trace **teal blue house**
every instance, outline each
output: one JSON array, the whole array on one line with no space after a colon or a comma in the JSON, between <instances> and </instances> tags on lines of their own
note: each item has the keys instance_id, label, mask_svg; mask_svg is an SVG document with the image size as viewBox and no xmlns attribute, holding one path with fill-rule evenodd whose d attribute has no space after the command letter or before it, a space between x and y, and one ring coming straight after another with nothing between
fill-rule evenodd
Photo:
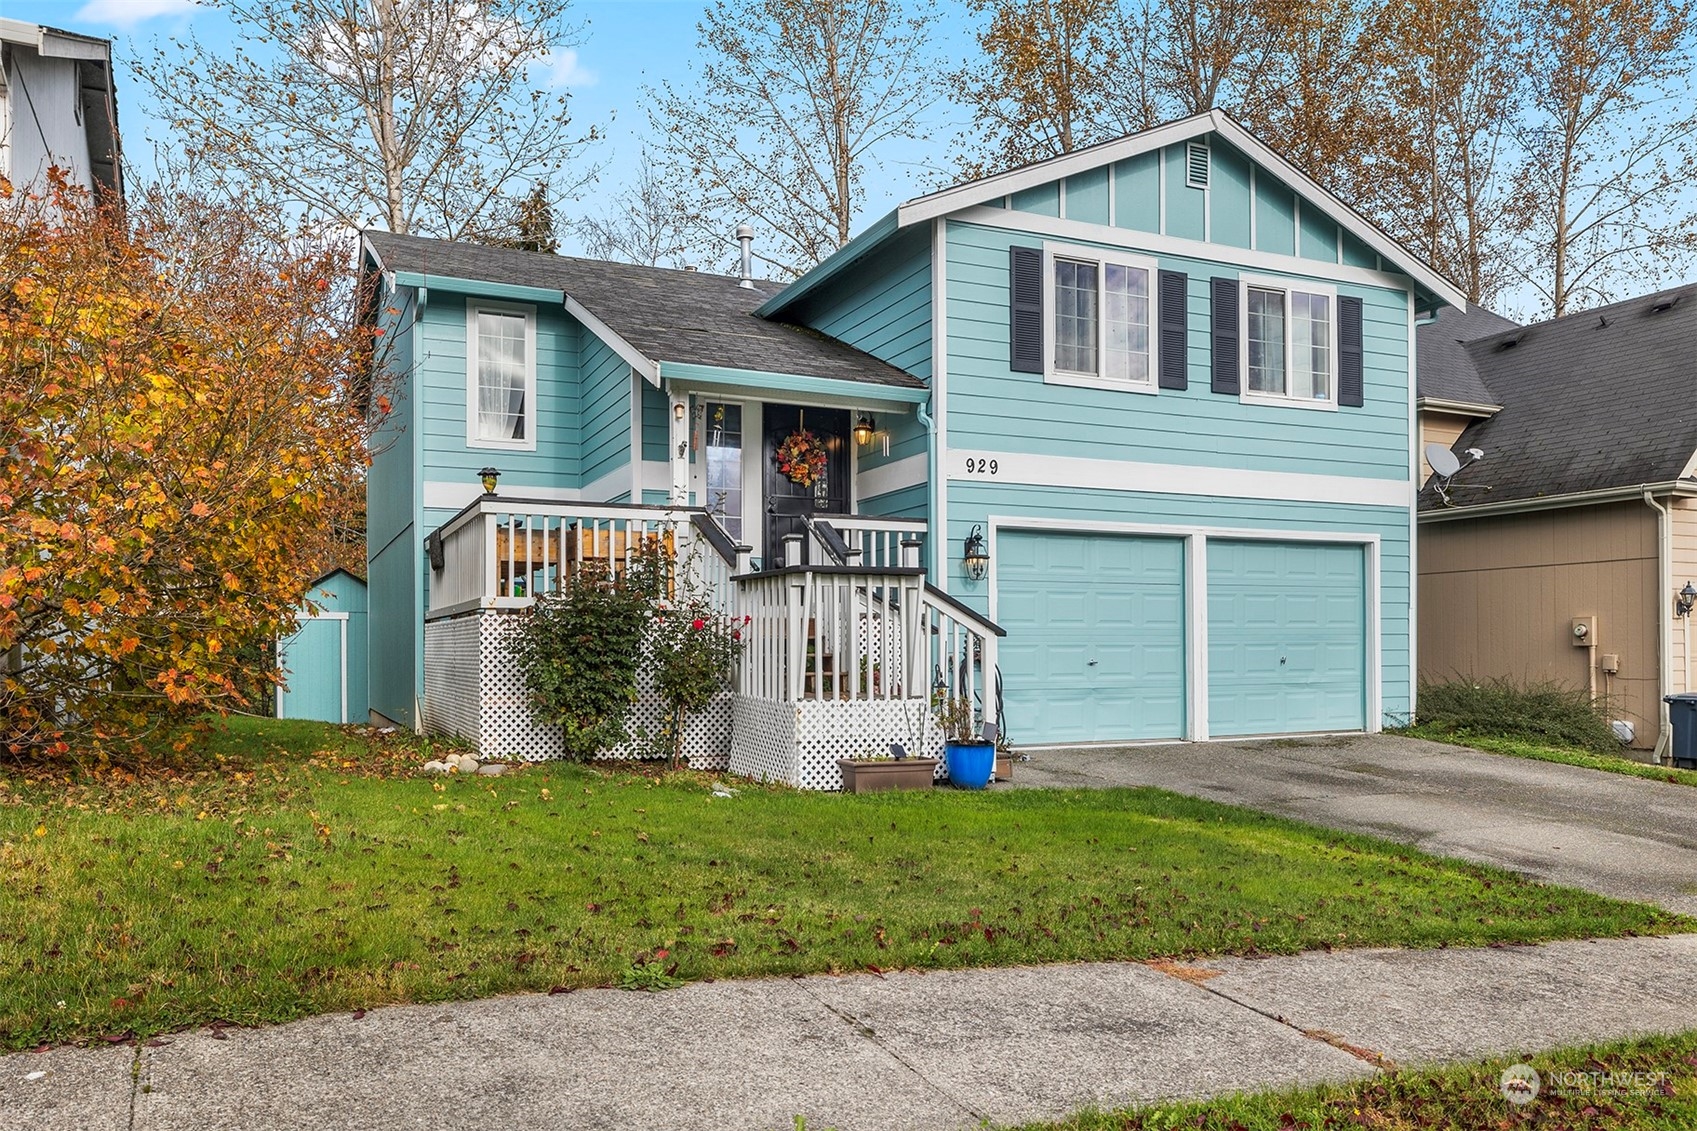
<instances>
[{"instance_id":1,"label":"teal blue house","mask_svg":"<svg viewBox=\"0 0 1697 1131\"><path fill-rule=\"evenodd\" d=\"M1442 306L1465 306L1453 285L1216 111L905 202L791 285L654 269L367 233L363 252L392 341L388 430L370 475L371 711L396 723L457 731L497 753L548 756L499 657L511 615L593 557L612 559L659 538L704 578L729 614L755 617L740 686L700 739L700 760L816 786L836 783L819 759L907 735L924 746L928 696L962 694L1017 746L1376 730L1412 711L1415 492L1414 327ZM485 467L500 472L492 494L478 480Z\"/></svg>"},{"instance_id":2,"label":"teal blue house","mask_svg":"<svg viewBox=\"0 0 1697 1131\"><path fill-rule=\"evenodd\" d=\"M277 688L275 712L278 718L306 719L337 723L366 722L369 713L367 691L368 661L367 588L365 582L346 569L335 568L315 580L309 588L296 631L278 642L278 664L283 682Z\"/></svg>"}]
</instances>

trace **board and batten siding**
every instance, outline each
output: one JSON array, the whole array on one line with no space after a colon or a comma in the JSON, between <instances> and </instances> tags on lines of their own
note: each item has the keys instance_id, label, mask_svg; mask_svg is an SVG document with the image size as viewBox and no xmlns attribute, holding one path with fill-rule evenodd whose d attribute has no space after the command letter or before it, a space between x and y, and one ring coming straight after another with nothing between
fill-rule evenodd
<instances>
[{"instance_id":1,"label":"board and batten siding","mask_svg":"<svg viewBox=\"0 0 1697 1131\"><path fill-rule=\"evenodd\" d=\"M1551 509L1517 515L1422 523L1419 533L1420 672L1425 681L1504 678L1521 685L1549 681L1582 690L1588 687L1589 650L1574 644L1570 625L1574 617L1597 617L1596 652L1619 655L1621 672L1613 676L1596 675L1596 689L1612 698L1612 717L1631 720L1636 732L1635 747L1650 748L1656 743L1660 709L1657 621L1670 607L1658 582L1658 518L1641 500L1602 505ZM1676 628L1672 641L1677 663L1682 643Z\"/></svg>"},{"instance_id":2,"label":"board and batten siding","mask_svg":"<svg viewBox=\"0 0 1697 1131\"><path fill-rule=\"evenodd\" d=\"M1210 184L1205 190L1187 185L1187 146L1184 142L1131 157L1099 169L1031 187L1009 196L1004 203L1016 211L1191 240L1372 269L1381 267L1378 255L1304 199L1215 133L1200 139L1209 148Z\"/></svg>"},{"instance_id":3,"label":"board and batten siding","mask_svg":"<svg viewBox=\"0 0 1697 1131\"><path fill-rule=\"evenodd\" d=\"M1667 578L1665 594L1659 605L1659 613L1671 623L1670 648L1671 653L1669 693L1697 692L1697 625L1697 613L1687 617L1674 616L1673 594L1688 582L1697 584L1697 499L1679 498L1669 504L1671 527L1671 577Z\"/></svg>"}]
</instances>

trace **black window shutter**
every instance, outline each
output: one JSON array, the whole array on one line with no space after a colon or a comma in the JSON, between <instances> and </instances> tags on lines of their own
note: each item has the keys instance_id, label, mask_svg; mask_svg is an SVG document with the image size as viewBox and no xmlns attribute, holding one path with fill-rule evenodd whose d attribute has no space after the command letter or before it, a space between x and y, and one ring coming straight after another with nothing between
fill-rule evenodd
<instances>
[{"instance_id":1,"label":"black window shutter","mask_svg":"<svg viewBox=\"0 0 1697 1131\"><path fill-rule=\"evenodd\" d=\"M1239 284L1236 278L1215 277L1211 279L1212 311L1212 391L1217 394L1240 395L1239 351Z\"/></svg>"},{"instance_id":2,"label":"black window shutter","mask_svg":"<svg viewBox=\"0 0 1697 1131\"><path fill-rule=\"evenodd\" d=\"M1043 373L1043 303L1042 250L1037 248L1015 246L1010 248L1010 367L1014 372Z\"/></svg>"},{"instance_id":3,"label":"black window shutter","mask_svg":"<svg viewBox=\"0 0 1697 1131\"><path fill-rule=\"evenodd\" d=\"M1338 299L1339 325L1339 405L1346 407L1362 407L1364 403L1364 352L1361 298L1352 296L1343 296Z\"/></svg>"},{"instance_id":4,"label":"black window shutter","mask_svg":"<svg viewBox=\"0 0 1697 1131\"><path fill-rule=\"evenodd\" d=\"M1158 273L1159 319L1159 370L1158 385L1159 389L1182 390L1187 389L1187 293L1188 279L1185 273L1163 270Z\"/></svg>"}]
</instances>

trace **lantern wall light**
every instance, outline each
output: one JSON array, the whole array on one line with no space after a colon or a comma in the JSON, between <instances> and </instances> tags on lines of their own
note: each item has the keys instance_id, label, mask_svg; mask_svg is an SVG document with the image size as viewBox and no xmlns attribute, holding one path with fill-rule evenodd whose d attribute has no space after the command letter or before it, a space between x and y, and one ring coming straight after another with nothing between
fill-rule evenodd
<instances>
[{"instance_id":1,"label":"lantern wall light","mask_svg":"<svg viewBox=\"0 0 1697 1131\"><path fill-rule=\"evenodd\" d=\"M493 467L484 467L478 474L485 493L491 495L495 493L498 480L501 474L499 470Z\"/></svg>"},{"instance_id":2,"label":"lantern wall light","mask_svg":"<svg viewBox=\"0 0 1697 1131\"><path fill-rule=\"evenodd\" d=\"M975 524L964 541L962 562L964 571L968 579L981 580L987 575L990 557L981 525Z\"/></svg>"},{"instance_id":3,"label":"lantern wall light","mask_svg":"<svg viewBox=\"0 0 1697 1131\"><path fill-rule=\"evenodd\" d=\"M876 429L873 417L869 414L862 414L853 428L853 438L856 444L862 447L870 445L874 438Z\"/></svg>"}]
</instances>

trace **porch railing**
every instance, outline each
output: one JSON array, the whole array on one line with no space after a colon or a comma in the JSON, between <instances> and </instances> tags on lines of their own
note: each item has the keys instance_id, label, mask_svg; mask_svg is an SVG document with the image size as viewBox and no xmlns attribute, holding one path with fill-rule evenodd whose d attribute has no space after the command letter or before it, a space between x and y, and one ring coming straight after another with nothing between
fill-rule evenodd
<instances>
[{"instance_id":1,"label":"porch railing","mask_svg":"<svg viewBox=\"0 0 1697 1131\"><path fill-rule=\"evenodd\" d=\"M729 615L736 601L731 578L736 560L736 546L712 518L695 509L627 505L484 498L472 504L430 536L426 544L431 567L429 612L437 615L479 608L523 608L531 604L538 593L556 591L580 570L603 576L625 572L640 555L655 553L672 562L686 564L712 594L715 606Z\"/></svg>"},{"instance_id":2,"label":"porch railing","mask_svg":"<svg viewBox=\"0 0 1697 1131\"><path fill-rule=\"evenodd\" d=\"M857 515L830 515L815 517L816 524L829 527L838 534L849 551L844 563L874 568L898 568L921 563L927 526L923 520ZM918 549L904 557L903 543L918 543Z\"/></svg>"}]
</instances>

